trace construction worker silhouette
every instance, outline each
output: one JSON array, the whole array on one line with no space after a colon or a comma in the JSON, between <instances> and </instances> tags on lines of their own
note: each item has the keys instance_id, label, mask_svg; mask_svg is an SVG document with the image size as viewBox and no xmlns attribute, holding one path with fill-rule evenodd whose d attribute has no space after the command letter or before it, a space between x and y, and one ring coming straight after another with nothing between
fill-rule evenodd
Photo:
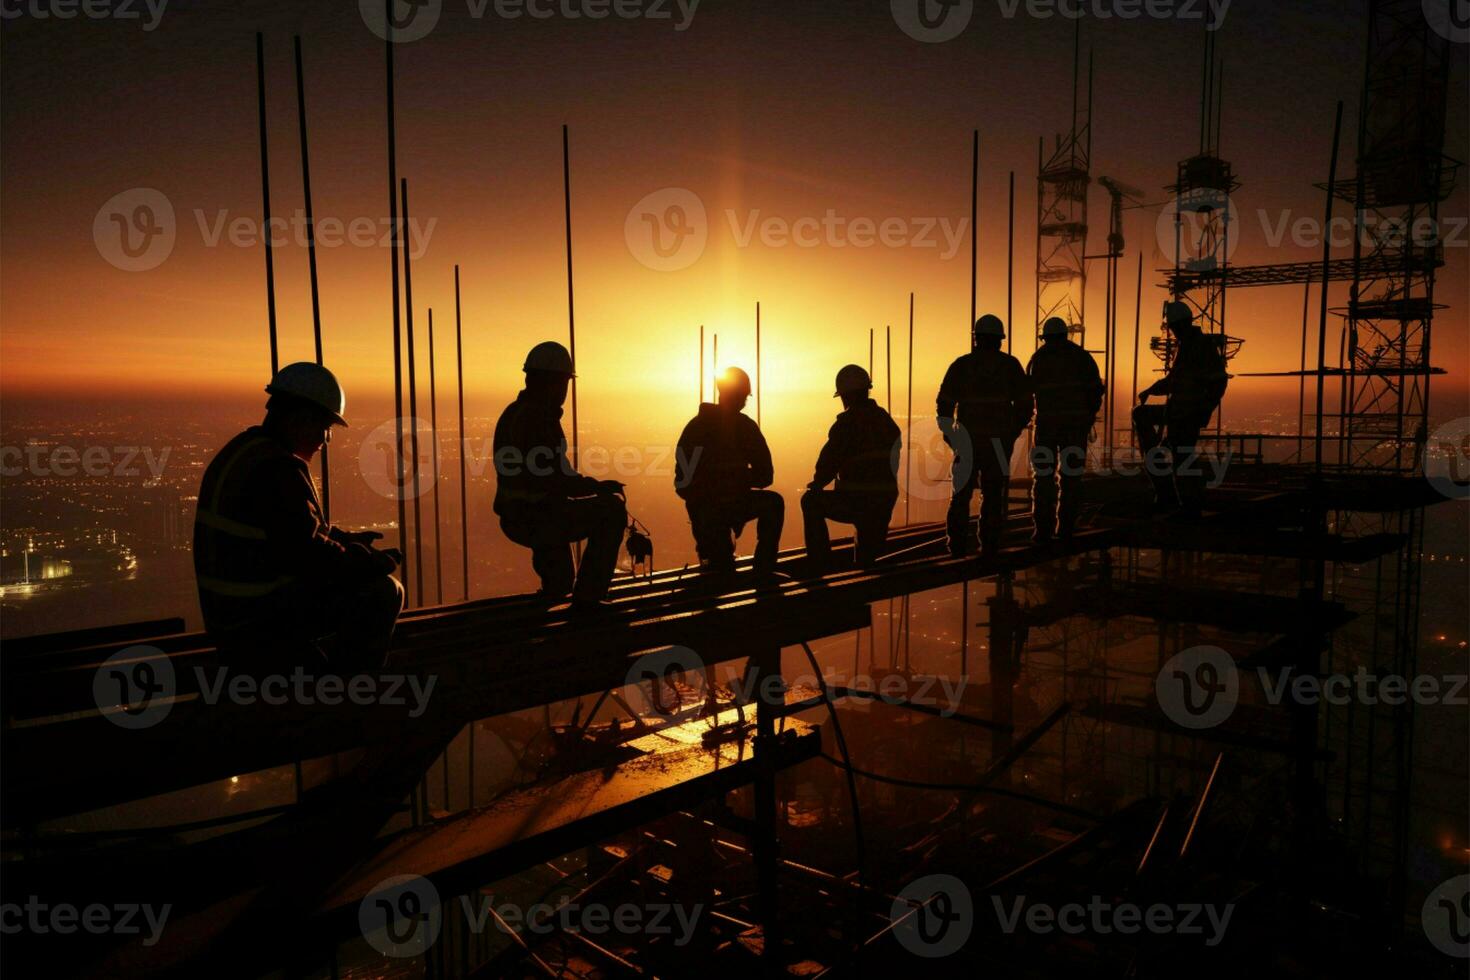
<instances>
[{"instance_id":1,"label":"construction worker silhouette","mask_svg":"<svg viewBox=\"0 0 1470 980\"><path fill-rule=\"evenodd\" d=\"M531 549L533 567L541 582L540 598L557 603L571 594L573 614L584 614L603 609L627 522L622 483L580 475L568 458L561 420L573 372L572 358L564 346L550 341L536 345L524 360L525 387L499 417L493 439L497 489L493 505L503 531L512 542ZM579 567L574 567L570 544L584 540L588 541Z\"/></svg>"},{"instance_id":2,"label":"construction worker silhouette","mask_svg":"<svg viewBox=\"0 0 1470 980\"><path fill-rule=\"evenodd\" d=\"M784 520L784 502L780 494L768 489L773 481L773 462L767 443L756 423L742 412L751 392L750 378L743 370L733 367L726 369L717 381L718 403L701 403L696 416L685 426L677 444L675 491L685 501L699 557L705 571L728 572L734 569L735 542L749 520L756 521L755 572L770 577L774 572Z\"/></svg>"},{"instance_id":3,"label":"construction worker silhouette","mask_svg":"<svg viewBox=\"0 0 1470 980\"><path fill-rule=\"evenodd\" d=\"M981 494L979 539L982 556L992 556L998 548L1006 513L1011 454L1016 440L1031 422L1032 402L1028 379L1018 360L1000 350L1006 329L999 317L986 314L973 327L971 352L955 360L946 372L936 402L938 427L955 454L952 470L953 492L946 519L950 554L958 558L969 554L969 505L977 486Z\"/></svg>"},{"instance_id":4,"label":"construction worker silhouette","mask_svg":"<svg viewBox=\"0 0 1470 980\"><path fill-rule=\"evenodd\" d=\"M349 532L327 523L307 464L330 439L332 426L345 426L345 395L335 376L324 367L303 361L282 367L265 389L269 396L264 421L235 436L212 460L202 478L194 528L194 562L204 627L227 657L238 660L241 668L269 672L303 667L350 674L377 669L385 663L392 632L404 601L404 590L393 574L403 560L397 549L375 549L378 532Z\"/></svg>"},{"instance_id":5,"label":"construction worker silhouette","mask_svg":"<svg viewBox=\"0 0 1470 980\"><path fill-rule=\"evenodd\" d=\"M809 573L821 574L829 563L831 546L826 520L855 525L855 560L859 566L871 565L881 552L886 540L890 518L898 496L896 473L901 446L901 432L889 414L868 395L873 385L866 370L858 365L847 365L837 373L834 397L841 397L844 410L838 415L819 454L812 480L801 500ZM835 480L835 490L824 489Z\"/></svg>"},{"instance_id":6,"label":"construction worker silhouette","mask_svg":"<svg viewBox=\"0 0 1470 980\"><path fill-rule=\"evenodd\" d=\"M1216 339L1205 335L1194 323L1193 310L1184 302L1169 302L1165 308L1165 327L1175 338L1173 360L1166 375L1138 394L1140 403L1132 412L1139 450L1145 454L1148 471L1154 486L1155 506L1159 511L1179 511L1182 517L1197 517L1202 509L1204 485L1203 467L1198 457L1197 442L1225 393L1229 381L1223 351ZM1164 405L1147 405L1147 398L1157 395L1168 396Z\"/></svg>"},{"instance_id":7,"label":"construction worker silhouette","mask_svg":"<svg viewBox=\"0 0 1470 980\"><path fill-rule=\"evenodd\" d=\"M1034 478L1032 502L1035 543L1047 543L1054 535L1066 539L1073 534L1080 505L1080 495L1089 434L1103 400L1104 388L1096 362L1084 348L1070 340L1068 323L1054 316L1043 323L1041 344L1026 368L1035 400L1035 436L1031 460Z\"/></svg>"}]
</instances>

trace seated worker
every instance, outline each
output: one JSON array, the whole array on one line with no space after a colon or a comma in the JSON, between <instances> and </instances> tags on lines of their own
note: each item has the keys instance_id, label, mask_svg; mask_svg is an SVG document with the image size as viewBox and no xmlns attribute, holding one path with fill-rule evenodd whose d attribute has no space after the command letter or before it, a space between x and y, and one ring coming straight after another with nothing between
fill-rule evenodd
<instances>
[{"instance_id":1,"label":"seated worker","mask_svg":"<svg viewBox=\"0 0 1470 980\"><path fill-rule=\"evenodd\" d=\"M1139 405L1134 409L1133 417L1138 449L1146 456L1147 468L1154 486L1155 507L1159 512L1177 511L1186 519L1200 516L1204 491L1204 474L1197 450L1199 436L1218 407L1229 382L1221 348L1195 325L1193 311L1185 302L1169 302L1165 309L1165 326L1177 343L1167 375L1139 393ZM1167 402L1162 406L1146 405L1149 396L1167 395ZM1167 463L1160 456L1167 452Z\"/></svg>"},{"instance_id":2,"label":"seated worker","mask_svg":"<svg viewBox=\"0 0 1470 980\"><path fill-rule=\"evenodd\" d=\"M773 577L784 520L784 501L778 493L767 489L773 482L773 463L767 443L755 422L742 413L751 393L750 379L742 369L730 367L717 382L718 404L702 403L697 414L685 427L677 444L675 491L686 503L699 558L705 571L733 572L736 539L748 521L756 520L755 572L766 577Z\"/></svg>"},{"instance_id":3,"label":"seated worker","mask_svg":"<svg viewBox=\"0 0 1470 980\"><path fill-rule=\"evenodd\" d=\"M802 501L809 574L822 575L830 561L830 540L826 520L855 525L855 562L861 566L872 565L886 542L889 522L899 495L896 475L902 436L891 416L868 395L873 385L867 372L858 365L847 365L837 373L835 397L841 397L844 408L830 430L815 467L815 472ZM835 490L824 489L836 479Z\"/></svg>"},{"instance_id":4,"label":"seated worker","mask_svg":"<svg viewBox=\"0 0 1470 980\"><path fill-rule=\"evenodd\" d=\"M566 454L566 438L560 422L574 369L567 349L556 342L544 342L531 349L524 363L525 387L499 417L493 439L497 488L493 506L507 539L532 550L532 565L541 582L540 597L554 603L572 595L572 613L582 615L603 609L628 520L620 482L599 480L577 473ZM587 540L580 566L574 569L571 543Z\"/></svg>"},{"instance_id":5,"label":"seated worker","mask_svg":"<svg viewBox=\"0 0 1470 980\"><path fill-rule=\"evenodd\" d=\"M201 479L195 523L193 555L204 628L224 653L251 670L288 672L299 666L349 674L379 669L386 662L390 640L404 601L404 589L393 574L403 560L397 549L376 550L371 544L382 536L372 531L352 533L326 523L308 464L330 439L331 427L345 424L345 394L331 371L304 361L281 368L267 387L266 418L233 438L212 460Z\"/></svg>"}]
</instances>

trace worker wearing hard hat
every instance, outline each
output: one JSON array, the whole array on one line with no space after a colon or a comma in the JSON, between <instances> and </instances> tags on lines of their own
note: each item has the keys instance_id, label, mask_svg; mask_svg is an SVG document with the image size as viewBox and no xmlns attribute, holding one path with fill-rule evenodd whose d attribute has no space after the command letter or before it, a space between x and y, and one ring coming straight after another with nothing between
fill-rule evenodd
<instances>
[{"instance_id":1,"label":"worker wearing hard hat","mask_svg":"<svg viewBox=\"0 0 1470 980\"><path fill-rule=\"evenodd\" d=\"M843 367L836 376L834 397L841 397L843 410L837 417L820 452L813 477L801 501L809 572L815 576L825 571L830 559L830 539L826 522L830 520L855 526L855 563L868 567L879 556L887 538L889 521L898 496L897 468L901 447L901 433L891 416L868 395L873 386L867 371L855 364ZM835 489L825 489L835 481Z\"/></svg>"},{"instance_id":2,"label":"worker wearing hard hat","mask_svg":"<svg viewBox=\"0 0 1470 980\"><path fill-rule=\"evenodd\" d=\"M955 454L952 472L953 492L947 516L950 555L960 558L970 553L969 528L970 503L977 486L981 494L979 541L982 556L992 557L997 552L1005 518L1011 456L1015 441L1031 422L1032 402L1028 379L1019 361L1001 350L1006 326L997 316L985 315L976 322L972 336L972 351L953 362L944 377L936 402L938 427Z\"/></svg>"},{"instance_id":3,"label":"worker wearing hard hat","mask_svg":"<svg viewBox=\"0 0 1470 980\"><path fill-rule=\"evenodd\" d=\"M685 501L699 557L705 571L720 573L734 571L736 539L749 521L756 521L755 572L769 578L774 572L784 520L784 502L780 494L768 489L773 481L773 461L765 439L755 421L742 413L751 393L750 377L742 370L731 366L717 380L718 402L700 404L697 415L685 426L677 444L675 491Z\"/></svg>"},{"instance_id":4,"label":"worker wearing hard hat","mask_svg":"<svg viewBox=\"0 0 1470 980\"><path fill-rule=\"evenodd\" d=\"M560 419L574 372L570 353L560 343L546 342L534 346L524 362L525 388L502 413L495 428L493 442L497 487L493 505L505 535L512 541L532 550L532 565L541 582L540 598L555 603L572 596L572 613L580 615L603 609L627 522L622 483L580 475L566 455L567 442ZM583 539L588 543L579 567L574 567L570 545Z\"/></svg>"},{"instance_id":5,"label":"worker wearing hard hat","mask_svg":"<svg viewBox=\"0 0 1470 980\"><path fill-rule=\"evenodd\" d=\"M307 464L329 442L333 426L346 426L344 392L331 371L305 361L281 367L265 390L269 395L264 421L234 437L207 466L200 488L194 530L194 563L205 628L227 656L240 658L243 669L270 671L305 666L344 674L376 669L384 664L392 632L404 600L404 590L393 574L403 560L397 549L375 549L378 532L348 532L327 523Z\"/></svg>"},{"instance_id":6,"label":"worker wearing hard hat","mask_svg":"<svg viewBox=\"0 0 1470 980\"><path fill-rule=\"evenodd\" d=\"M1185 303L1176 301L1165 304L1165 327L1174 337L1172 360L1166 375L1138 394L1140 403L1134 410L1133 417L1139 450L1146 455L1147 469L1154 484L1155 506L1161 511L1179 511L1184 517L1197 517L1201 511L1204 479L1197 449L1198 438L1218 406L1229 382L1222 346L1195 326L1193 310ZM1148 398L1157 395L1168 396L1163 406L1146 404Z\"/></svg>"},{"instance_id":7,"label":"worker wearing hard hat","mask_svg":"<svg viewBox=\"0 0 1470 980\"><path fill-rule=\"evenodd\" d=\"M1097 365L1090 353L1069 339L1069 325L1056 316L1043 323L1042 343L1026 367L1035 400L1035 436L1032 453L1034 541L1042 545L1057 537L1068 539L1074 531L1080 505L1080 494L1089 435L1102 402L1104 388Z\"/></svg>"}]
</instances>

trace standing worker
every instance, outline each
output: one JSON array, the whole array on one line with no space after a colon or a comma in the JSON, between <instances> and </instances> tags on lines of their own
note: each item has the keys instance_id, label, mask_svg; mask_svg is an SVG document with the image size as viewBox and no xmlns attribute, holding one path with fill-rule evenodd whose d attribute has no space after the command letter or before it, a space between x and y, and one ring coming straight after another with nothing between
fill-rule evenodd
<instances>
[{"instance_id":1,"label":"standing worker","mask_svg":"<svg viewBox=\"0 0 1470 980\"><path fill-rule=\"evenodd\" d=\"M784 520L784 502L779 493L768 489L774 480L771 452L757 424L742 412L752 391L749 377L743 370L730 366L717 381L718 403L701 403L696 416L685 427L677 443L675 492L685 501L699 557L705 570L718 573L733 572L736 540L748 521L756 521L755 573L764 577L773 577Z\"/></svg>"},{"instance_id":2,"label":"standing worker","mask_svg":"<svg viewBox=\"0 0 1470 980\"><path fill-rule=\"evenodd\" d=\"M393 574L403 560L397 549L374 549L379 532L348 532L326 522L308 464L330 440L332 426L346 426L344 391L329 369L304 361L280 368L267 387L266 418L233 438L212 460L202 478L195 521L193 556L205 629L227 657L238 657L246 670L268 672L324 667L334 673L351 674L378 669L386 662L391 635L404 601L404 589Z\"/></svg>"},{"instance_id":3,"label":"standing worker","mask_svg":"<svg viewBox=\"0 0 1470 980\"><path fill-rule=\"evenodd\" d=\"M1177 510L1184 518L1197 518L1201 512L1204 480L1197 449L1198 438L1218 406L1228 385L1225 359L1220 345L1196 326L1192 309L1186 303L1174 301L1165 305L1165 326L1176 342L1169 373L1139 394L1139 403L1133 414L1139 450L1143 453L1154 488L1156 510L1164 512ZM1163 406L1146 404L1148 397L1164 394L1168 398Z\"/></svg>"},{"instance_id":4,"label":"standing worker","mask_svg":"<svg viewBox=\"0 0 1470 980\"><path fill-rule=\"evenodd\" d=\"M841 397L844 408L833 424L818 458L812 480L801 500L809 574L822 575L830 559L830 541L826 520L855 525L855 564L865 567L875 562L886 541L890 518L898 497L897 467L901 449L901 433L891 416L868 395L873 383L862 366L847 365L837 373L835 397ZM824 489L835 480L835 490Z\"/></svg>"},{"instance_id":5,"label":"standing worker","mask_svg":"<svg viewBox=\"0 0 1470 980\"><path fill-rule=\"evenodd\" d=\"M969 533L970 503L977 486L981 494L979 543L981 555L992 558L997 550L1006 514L1011 455L1016 440L1031 422L1032 399L1026 374L1019 361L1001 350L1006 325L995 315L985 315L976 322L972 336L972 351L953 362L944 376L936 406L938 427L955 454L952 472L953 492L947 516L949 551L954 558L970 554Z\"/></svg>"},{"instance_id":6,"label":"standing worker","mask_svg":"<svg viewBox=\"0 0 1470 980\"><path fill-rule=\"evenodd\" d=\"M1046 321L1041 332L1043 343L1026 367L1035 400L1036 422L1032 456L1034 541L1040 545L1051 541L1054 533L1063 540L1072 537L1080 506L1080 495L1089 435L1102 403L1104 388L1096 362L1084 348L1070 340L1067 322L1054 316Z\"/></svg>"},{"instance_id":7,"label":"standing worker","mask_svg":"<svg viewBox=\"0 0 1470 980\"><path fill-rule=\"evenodd\" d=\"M622 483L580 475L566 455L567 441L560 421L574 371L570 353L561 344L548 341L535 346L524 359L525 387L497 420L493 441L497 486L493 509L508 540L532 550L532 565L541 582L540 598L554 604L572 595L572 614L583 615L603 609L627 523ZM571 552L572 542L588 541L580 566L575 568Z\"/></svg>"}]
</instances>

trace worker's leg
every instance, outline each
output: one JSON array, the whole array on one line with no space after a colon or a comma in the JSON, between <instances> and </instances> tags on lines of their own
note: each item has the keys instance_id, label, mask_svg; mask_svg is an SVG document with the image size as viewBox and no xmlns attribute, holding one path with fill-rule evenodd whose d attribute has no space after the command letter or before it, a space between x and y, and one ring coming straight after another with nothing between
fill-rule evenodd
<instances>
[{"instance_id":1,"label":"worker's leg","mask_svg":"<svg viewBox=\"0 0 1470 980\"><path fill-rule=\"evenodd\" d=\"M330 644L327 653L330 669L335 673L349 675L380 670L387 662L389 648L396 621L402 610L405 596L404 588L395 577L385 574L360 586L342 590L337 605L338 630L335 642Z\"/></svg>"},{"instance_id":2,"label":"worker's leg","mask_svg":"<svg viewBox=\"0 0 1470 980\"><path fill-rule=\"evenodd\" d=\"M825 568L830 559L831 549L830 536L826 522L835 503L835 491L809 490L803 494L801 501L805 546L809 566L815 571Z\"/></svg>"},{"instance_id":3,"label":"worker's leg","mask_svg":"<svg viewBox=\"0 0 1470 980\"><path fill-rule=\"evenodd\" d=\"M1201 420L1197 415L1187 416L1170 418L1167 440L1172 449L1174 464L1174 485L1179 505L1186 516L1198 516L1202 508L1204 483L1203 464L1199 458L1197 445L1201 429L1208 419Z\"/></svg>"},{"instance_id":4,"label":"worker's leg","mask_svg":"<svg viewBox=\"0 0 1470 980\"><path fill-rule=\"evenodd\" d=\"M576 538L585 538L587 545L577 572L573 594L576 601L597 602L606 597L613 576L627 523L626 507L622 499L609 493L569 501L567 520L568 532Z\"/></svg>"},{"instance_id":5,"label":"worker's leg","mask_svg":"<svg viewBox=\"0 0 1470 980\"><path fill-rule=\"evenodd\" d=\"M566 500L553 498L533 507L519 508L502 516L500 522L503 531L511 541L531 550L533 568L541 583L541 595L552 600L561 600L572 592L575 570L570 547L571 538L560 533L563 525L559 518Z\"/></svg>"},{"instance_id":6,"label":"worker's leg","mask_svg":"<svg viewBox=\"0 0 1470 980\"><path fill-rule=\"evenodd\" d=\"M898 498L886 497L864 497L858 507L858 512L855 516L855 560L860 567L870 567L882 553L885 547L893 511Z\"/></svg>"},{"instance_id":7,"label":"worker's leg","mask_svg":"<svg viewBox=\"0 0 1470 980\"><path fill-rule=\"evenodd\" d=\"M953 557L962 557L969 552L969 532L971 500L978 484L977 461L972 451L967 453L956 452L952 468L953 490L946 517L946 524L949 552Z\"/></svg>"},{"instance_id":8,"label":"worker's leg","mask_svg":"<svg viewBox=\"0 0 1470 980\"><path fill-rule=\"evenodd\" d=\"M769 490L751 490L747 500L750 516L755 520L757 540L753 564L757 573L774 571L780 546L780 539L784 524L784 501L779 493Z\"/></svg>"},{"instance_id":9,"label":"worker's leg","mask_svg":"<svg viewBox=\"0 0 1470 980\"><path fill-rule=\"evenodd\" d=\"M711 502L690 502L686 505L699 559L710 570L733 570L735 542L731 523L726 519L722 508Z\"/></svg>"},{"instance_id":10,"label":"worker's leg","mask_svg":"<svg viewBox=\"0 0 1470 980\"><path fill-rule=\"evenodd\" d=\"M993 555L998 549L1008 509L1008 489L1011 457L1015 442L992 438L978 453L981 499L980 528L980 545L982 555Z\"/></svg>"},{"instance_id":11,"label":"worker's leg","mask_svg":"<svg viewBox=\"0 0 1470 980\"><path fill-rule=\"evenodd\" d=\"M1156 507L1165 508L1177 507L1178 501L1173 482L1173 460L1164 438L1167 415L1166 407L1162 405L1140 405L1135 408L1133 414L1138 449L1142 453L1144 465L1153 487Z\"/></svg>"},{"instance_id":12,"label":"worker's leg","mask_svg":"<svg viewBox=\"0 0 1470 980\"><path fill-rule=\"evenodd\" d=\"M1033 540L1040 543L1051 540L1056 524L1057 492L1057 478L1062 441L1052 427L1037 425L1036 439L1031 456L1031 464L1034 478L1032 492Z\"/></svg>"},{"instance_id":13,"label":"worker's leg","mask_svg":"<svg viewBox=\"0 0 1470 980\"><path fill-rule=\"evenodd\" d=\"M1058 469L1060 498L1058 510L1057 533L1060 538L1069 538L1073 535L1080 510L1083 479L1086 463L1087 441L1090 424L1068 426L1059 443Z\"/></svg>"}]
</instances>

